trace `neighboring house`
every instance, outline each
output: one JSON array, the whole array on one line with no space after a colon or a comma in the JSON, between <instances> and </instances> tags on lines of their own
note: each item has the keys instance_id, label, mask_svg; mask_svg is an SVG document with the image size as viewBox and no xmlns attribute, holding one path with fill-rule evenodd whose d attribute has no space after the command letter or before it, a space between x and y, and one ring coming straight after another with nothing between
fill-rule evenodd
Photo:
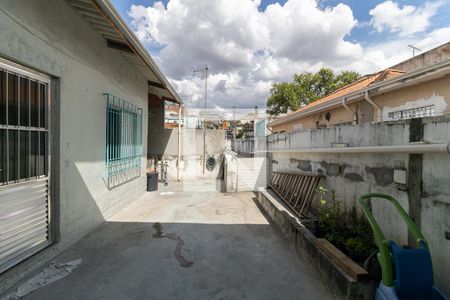
<instances>
[{"instance_id":1,"label":"neighboring house","mask_svg":"<svg viewBox=\"0 0 450 300\"><path fill-rule=\"evenodd\" d=\"M183 113L183 108L178 105L172 104L174 103L170 101L166 101L164 109L164 127L167 128L171 129L176 128L180 125L181 126L183 126L183 119L184 121ZM180 115L181 112L181 117Z\"/></svg>"},{"instance_id":2,"label":"neighboring house","mask_svg":"<svg viewBox=\"0 0 450 300\"><path fill-rule=\"evenodd\" d=\"M448 42L430 50L422 53L418 54L411 58L401 62L391 67L392 69L396 69L401 70L405 72L410 72L432 65L448 59L450 59L450 42Z\"/></svg>"},{"instance_id":3,"label":"neighboring house","mask_svg":"<svg viewBox=\"0 0 450 300\"><path fill-rule=\"evenodd\" d=\"M76 0L19 1L7 0L0 3L0 255L0 292L38 266L44 263L86 234L96 226L144 193L146 189L145 177L148 131L148 111L148 99L163 99L181 103L180 99L151 57L107 0L80 1Z\"/></svg>"},{"instance_id":4,"label":"neighboring house","mask_svg":"<svg viewBox=\"0 0 450 300\"><path fill-rule=\"evenodd\" d=\"M283 116L278 117L269 123L273 133L282 132L292 132L305 129L318 128L324 128L341 124L355 124L396 120L441 115L450 113L450 60L450 44L446 44L401 63L393 67L374 74L364 76L352 83L326 96Z\"/></svg>"}]
</instances>

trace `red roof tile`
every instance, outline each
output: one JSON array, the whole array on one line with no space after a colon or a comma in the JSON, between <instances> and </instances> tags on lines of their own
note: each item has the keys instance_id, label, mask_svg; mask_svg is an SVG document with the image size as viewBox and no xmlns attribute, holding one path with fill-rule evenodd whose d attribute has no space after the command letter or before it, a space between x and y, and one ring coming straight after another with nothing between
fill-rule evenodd
<instances>
[{"instance_id":1,"label":"red roof tile","mask_svg":"<svg viewBox=\"0 0 450 300\"><path fill-rule=\"evenodd\" d=\"M374 83L390 79L396 77L405 73L404 71L392 69L388 69L372 74L363 76L351 83L339 89L328 95L300 108L293 112L289 113L286 115L278 118L273 121L278 124L286 119L291 117L294 115L309 109L315 106L325 103L329 102L335 99L365 88Z\"/></svg>"}]
</instances>

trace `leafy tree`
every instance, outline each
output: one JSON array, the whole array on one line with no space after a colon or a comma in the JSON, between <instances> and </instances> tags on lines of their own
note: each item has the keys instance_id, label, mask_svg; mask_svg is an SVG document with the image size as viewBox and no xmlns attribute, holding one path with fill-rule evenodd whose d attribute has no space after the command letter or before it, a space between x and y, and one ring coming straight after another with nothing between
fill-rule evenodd
<instances>
[{"instance_id":1,"label":"leafy tree","mask_svg":"<svg viewBox=\"0 0 450 300\"><path fill-rule=\"evenodd\" d=\"M270 96L267 102L268 110L270 114L274 115L278 115L278 114L287 112L287 110L298 106L298 102L299 94L298 87L294 83L282 82L280 83L273 83L270 92Z\"/></svg>"},{"instance_id":2,"label":"leafy tree","mask_svg":"<svg viewBox=\"0 0 450 300\"><path fill-rule=\"evenodd\" d=\"M335 79L336 89L340 88L344 86L357 80L357 79L362 76L358 73L354 71L343 71L335 77Z\"/></svg>"},{"instance_id":3,"label":"leafy tree","mask_svg":"<svg viewBox=\"0 0 450 300\"><path fill-rule=\"evenodd\" d=\"M353 71L343 71L336 75L331 68L322 68L316 73L307 72L299 74L295 74L292 82L284 82L272 84L269 97L267 101L268 113L272 115L277 115L281 113L285 113L290 110L293 111L297 109L302 105L305 105L325 96L342 87L356 80L361 75Z\"/></svg>"}]
</instances>

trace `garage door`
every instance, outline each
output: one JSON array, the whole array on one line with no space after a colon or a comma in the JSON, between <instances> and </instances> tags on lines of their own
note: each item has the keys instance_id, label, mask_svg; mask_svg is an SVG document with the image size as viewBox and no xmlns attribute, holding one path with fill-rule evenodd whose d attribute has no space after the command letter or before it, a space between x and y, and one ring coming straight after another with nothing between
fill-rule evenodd
<instances>
[{"instance_id":1,"label":"garage door","mask_svg":"<svg viewBox=\"0 0 450 300\"><path fill-rule=\"evenodd\" d=\"M49 131L49 79L1 60L0 65L0 272L4 271L50 244L49 227L50 222L49 171L50 164L49 157L50 150Z\"/></svg>"}]
</instances>

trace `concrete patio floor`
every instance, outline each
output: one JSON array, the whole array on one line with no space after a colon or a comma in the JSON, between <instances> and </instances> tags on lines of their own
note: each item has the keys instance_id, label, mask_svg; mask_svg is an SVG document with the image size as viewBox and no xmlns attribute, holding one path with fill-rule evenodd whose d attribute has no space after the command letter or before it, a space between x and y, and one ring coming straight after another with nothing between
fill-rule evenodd
<instances>
[{"instance_id":1,"label":"concrete patio floor","mask_svg":"<svg viewBox=\"0 0 450 300\"><path fill-rule=\"evenodd\" d=\"M254 193L225 194L213 191L196 193L189 184L176 184L145 195L53 260L60 263L81 259L81 263L68 275L29 294L25 299L331 299L330 294L318 280L314 270L300 260L278 232L271 226L253 201Z\"/></svg>"}]
</instances>

